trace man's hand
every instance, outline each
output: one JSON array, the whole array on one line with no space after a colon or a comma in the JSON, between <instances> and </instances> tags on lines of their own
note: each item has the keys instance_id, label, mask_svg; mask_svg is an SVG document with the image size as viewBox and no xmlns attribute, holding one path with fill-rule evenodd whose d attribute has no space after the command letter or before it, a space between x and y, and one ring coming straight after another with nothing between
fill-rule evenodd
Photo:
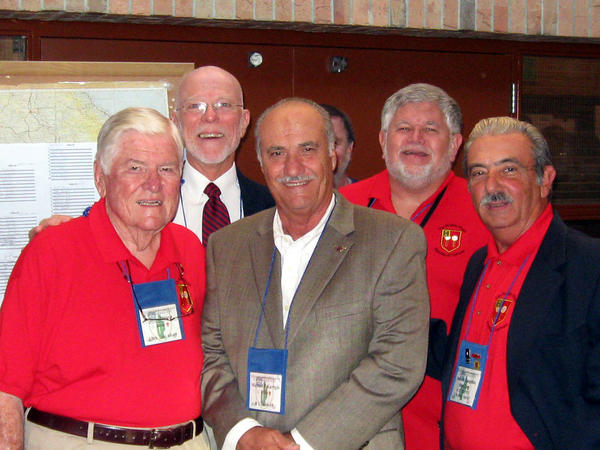
<instances>
[{"instance_id":1,"label":"man's hand","mask_svg":"<svg viewBox=\"0 0 600 450\"><path fill-rule=\"evenodd\" d=\"M285 433L290 437L286 437L277 430L265 427L254 427L244 433L238 442L236 450L300 450L300 446L296 444L289 433Z\"/></svg>"},{"instance_id":2,"label":"man's hand","mask_svg":"<svg viewBox=\"0 0 600 450\"><path fill-rule=\"evenodd\" d=\"M43 220L39 224L39 225L33 228L29 232L29 239L30 241L38 234L45 229L50 226L55 226L69 221L74 217L63 215L54 215L49 218Z\"/></svg>"},{"instance_id":3,"label":"man's hand","mask_svg":"<svg viewBox=\"0 0 600 450\"><path fill-rule=\"evenodd\" d=\"M24 416L23 405L21 399L12 395L0 391L0 448L4 450L23 450L24 446L24 440L23 436L24 430Z\"/></svg>"}]
</instances>

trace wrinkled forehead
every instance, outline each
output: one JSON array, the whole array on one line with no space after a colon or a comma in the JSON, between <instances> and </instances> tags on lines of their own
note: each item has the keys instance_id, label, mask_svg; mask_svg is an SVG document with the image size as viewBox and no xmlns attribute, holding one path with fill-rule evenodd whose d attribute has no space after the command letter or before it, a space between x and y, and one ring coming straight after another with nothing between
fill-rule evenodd
<instances>
[{"instance_id":1,"label":"wrinkled forehead","mask_svg":"<svg viewBox=\"0 0 600 450\"><path fill-rule=\"evenodd\" d=\"M235 78L224 73L212 73L208 74L200 73L190 75L181 83L178 94L178 101L182 103L190 99L201 101L212 102L223 100L231 101L242 104L242 91L238 81Z\"/></svg>"},{"instance_id":2,"label":"wrinkled forehead","mask_svg":"<svg viewBox=\"0 0 600 450\"><path fill-rule=\"evenodd\" d=\"M307 104L291 102L278 106L266 115L260 127L261 137L287 137L294 136L300 139L304 138L313 140L317 137L325 139L325 128L321 114L314 108Z\"/></svg>"},{"instance_id":3,"label":"wrinkled forehead","mask_svg":"<svg viewBox=\"0 0 600 450\"><path fill-rule=\"evenodd\" d=\"M437 102L433 101L428 101L426 102L411 102L399 107L396 111L392 118L392 123L398 122L402 123L433 124L448 128L448 120Z\"/></svg>"},{"instance_id":4,"label":"wrinkled forehead","mask_svg":"<svg viewBox=\"0 0 600 450\"><path fill-rule=\"evenodd\" d=\"M149 156L158 155L167 159L179 159L180 153L175 139L169 133L149 133L143 132L133 129L127 129L120 134L116 141L115 154L119 156L128 156L132 153L144 154Z\"/></svg>"},{"instance_id":5,"label":"wrinkled forehead","mask_svg":"<svg viewBox=\"0 0 600 450\"><path fill-rule=\"evenodd\" d=\"M490 135L485 135L474 140L469 149L467 156L467 163L469 167L476 164L495 166L511 162L520 164L527 167L534 163L534 157L531 143L527 137L521 133L510 133L512 134Z\"/></svg>"}]
</instances>

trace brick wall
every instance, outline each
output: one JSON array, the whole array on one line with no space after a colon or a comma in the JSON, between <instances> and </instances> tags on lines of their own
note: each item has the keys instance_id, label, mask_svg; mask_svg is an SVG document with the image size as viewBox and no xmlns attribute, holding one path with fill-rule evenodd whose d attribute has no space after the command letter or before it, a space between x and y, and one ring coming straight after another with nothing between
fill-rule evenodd
<instances>
[{"instance_id":1,"label":"brick wall","mask_svg":"<svg viewBox=\"0 0 600 450\"><path fill-rule=\"evenodd\" d=\"M0 17L50 18L79 17L83 20L134 21L199 24L207 20L228 21L235 23L261 22L263 26L281 26L286 27L313 24L320 27L333 26L376 27L373 31L398 30L434 30L448 32L461 31L569 38L600 38L600 0L0 0Z\"/></svg>"}]
</instances>

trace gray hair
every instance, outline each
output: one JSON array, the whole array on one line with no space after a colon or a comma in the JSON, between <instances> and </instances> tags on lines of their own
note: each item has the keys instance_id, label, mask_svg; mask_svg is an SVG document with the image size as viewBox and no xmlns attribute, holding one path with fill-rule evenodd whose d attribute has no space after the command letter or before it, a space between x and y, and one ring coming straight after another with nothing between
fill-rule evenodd
<instances>
[{"instance_id":1,"label":"gray hair","mask_svg":"<svg viewBox=\"0 0 600 450\"><path fill-rule=\"evenodd\" d=\"M143 135L162 135L172 137L177 145L180 168L182 167L184 148L183 141L179 132L173 122L154 109L143 107L129 107L111 116L104 124L99 132L97 150L95 159L100 164L102 171L109 175L112 163L120 149L120 140L123 133L131 130L136 131Z\"/></svg>"},{"instance_id":2,"label":"gray hair","mask_svg":"<svg viewBox=\"0 0 600 450\"><path fill-rule=\"evenodd\" d=\"M470 148L476 139L486 136L496 136L517 133L521 133L527 137L531 143L532 154L535 164L536 180L538 185L542 185L544 177L544 167L552 165L551 154L547 142L539 130L534 126L528 123L509 117L495 117L481 120L474 127L464 148L463 161L463 168L465 175L468 178L467 156Z\"/></svg>"},{"instance_id":3,"label":"gray hair","mask_svg":"<svg viewBox=\"0 0 600 450\"><path fill-rule=\"evenodd\" d=\"M432 85L423 83L409 85L401 89L391 96L387 100L382 111L381 120L381 131L387 131L393 117L400 108L412 103L435 102L445 116L448 128L453 135L461 133L463 125L463 119L461 110L457 102L442 89Z\"/></svg>"},{"instance_id":4,"label":"gray hair","mask_svg":"<svg viewBox=\"0 0 600 450\"><path fill-rule=\"evenodd\" d=\"M262 159L260 145L261 145L260 130L262 122L267 115L276 108L282 105L293 102L300 103L304 103L314 108L321 116L323 120L329 153L329 155L332 155L335 147L335 136L333 127L329 113L314 101L308 99L296 97L289 98L286 98L279 101L265 110L258 119L254 130L255 138L255 146L258 160L262 167Z\"/></svg>"}]
</instances>

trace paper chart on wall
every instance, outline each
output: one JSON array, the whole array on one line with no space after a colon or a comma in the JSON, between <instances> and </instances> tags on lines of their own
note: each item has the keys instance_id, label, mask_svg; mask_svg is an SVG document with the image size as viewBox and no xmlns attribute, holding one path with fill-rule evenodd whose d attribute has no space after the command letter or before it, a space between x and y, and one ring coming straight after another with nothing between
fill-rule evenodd
<instances>
[{"instance_id":1,"label":"paper chart on wall","mask_svg":"<svg viewBox=\"0 0 600 450\"><path fill-rule=\"evenodd\" d=\"M78 216L98 199L93 180L93 162L96 150L96 140L99 129L109 116L129 106L149 106L168 116L167 91L165 87L135 88L66 88L59 86L55 89L0 89L0 305L4 295L9 276L21 250L28 243L28 231L42 219L55 214Z\"/></svg>"}]
</instances>

